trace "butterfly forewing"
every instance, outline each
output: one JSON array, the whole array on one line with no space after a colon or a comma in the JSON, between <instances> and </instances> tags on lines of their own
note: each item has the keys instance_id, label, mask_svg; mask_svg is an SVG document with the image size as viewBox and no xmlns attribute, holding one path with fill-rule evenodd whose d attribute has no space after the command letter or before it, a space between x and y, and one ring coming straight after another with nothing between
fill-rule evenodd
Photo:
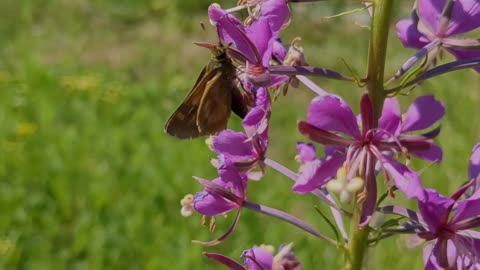
<instances>
[{"instance_id":1,"label":"butterfly forewing","mask_svg":"<svg viewBox=\"0 0 480 270\"><path fill-rule=\"evenodd\" d=\"M183 139L198 137L204 135L199 131L196 123L198 110L203 95L206 90L206 85L215 75L215 73L211 72L206 73L206 68L204 68L193 88L179 107L170 117L165 126L165 132L172 136Z\"/></svg>"},{"instance_id":2,"label":"butterfly forewing","mask_svg":"<svg viewBox=\"0 0 480 270\"><path fill-rule=\"evenodd\" d=\"M200 133L213 134L217 133L219 131L226 129L231 110L231 81L226 78L226 70L218 71L214 78L207 83L206 89L201 101L197 116L197 125Z\"/></svg>"}]
</instances>

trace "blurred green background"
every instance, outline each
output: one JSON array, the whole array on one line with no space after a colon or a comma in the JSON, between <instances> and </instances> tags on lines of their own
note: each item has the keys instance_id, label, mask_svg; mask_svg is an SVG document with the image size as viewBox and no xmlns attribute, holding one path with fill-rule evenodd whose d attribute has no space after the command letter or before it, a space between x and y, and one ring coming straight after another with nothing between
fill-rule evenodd
<instances>
[{"instance_id":1,"label":"blurred green background","mask_svg":"<svg viewBox=\"0 0 480 270\"><path fill-rule=\"evenodd\" d=\"M202 30L200 23L208 24L206 13L209 0L168 1L164 0L1 0L0 5L0 269L224 269L201 256L201 251L220 252L238 258L243 249L262 243L276 245L294 242L296 253L304 264L304 269L338 269L344 260L338 251L291 226L245 210L238 227L231 239L217 247L207 248L191 243L192 239L209 240L223 232L231 224L232 216L217 219L217 231L213 234L200 225L199 215L187 219L180 216L180 198L201 188L191 175L212 179L217 174L208 162L212 154L202 139L182 141L165 136L162 126L190 89L209 56L206 50L193 45L192 41L217 41L213 27ZM425 185L439 187L442 192L449 192L465 181L469 153L479 136L480 123L474 120L479 104L479 79L473 71L465 70L423 83L401 102L406 104L419 94L434 93L446 103L447 114L442 123L443 129L438 141L444 148L444 166L434 166L414 161L414 168L421 171ZM368 32L365 27L368 17L364 14L328 20L321 19L345 9L343 1L293 5L292 25L281 34L285 43L301 35L308 64L349 72L342 63L342 57L360 74L364 74ZM295 142L303 139L295 130L296 120L305 118L307 105L314 95L304 87L290 90L287 98L281 97L275 102L272 116L270 157L297 171L298 165L293 160L296 153ZM294 213L329 234L329 230L312 206L320 203L311 196L292 194L290 180L270 169L262 181L249 184L249 200ZM371 269L422 269L421 250L406 249L406 237L395 237L379 244L370 254L367 262ZM314 80L327 90L343 95L356 109L361 90L349 83L324 80ZM392 31L387 74L391 74L414 51L402 48ZM397 18L408 15L408 7L397 6ZM240 128L239 119L232 116L231 128ZM224 0L224 7L234 6L235 2Z\"/></svg>"}]
</instances>

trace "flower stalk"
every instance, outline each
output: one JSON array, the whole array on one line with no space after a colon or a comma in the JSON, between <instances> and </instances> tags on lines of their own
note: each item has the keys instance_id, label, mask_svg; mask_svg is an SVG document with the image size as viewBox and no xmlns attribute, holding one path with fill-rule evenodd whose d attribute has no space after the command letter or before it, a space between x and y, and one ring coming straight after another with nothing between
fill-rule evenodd
<instances>
[{"instance_id":1,"label":"flower stalk","mask_svg":"<svg viewBox=\"0 0 480 270\"><path fill-rule=\"evenodd\" d=\"M373 108L374 121L373 125L377 128L379 119L381 115L383 106L386 96L386 91L384 91L384 74L389 30L393 7L393 1L389 0L378 0L372 1L373 11L367 70L367 78L366 85L368 93L372 102ZM358 270L362 269L364 258L366 254L368 241L369 226L360 227L362 206L362 203L357 200L354 207L353 215L350 226L349 249L349 253L348 260L344 268L346 270Z\"/></svg>"},{"instance_id":2,"label":"flower stalk","mask_svg":"<svg viewBox=\"0 0 480 270\"><path fill-rule=\"evenodd\" d=\"M363 263L364 258L366 253L368 241L369 227L367 226L363 227L363 228L359 226L361 216L362 204L357 201L354 209L353 214L350 226L350 235L348 248L349 252L348 260L343 270L357 270L362 269Z\"/></svg>"},{"instance_id":3,"label":"flower stalk","mask_svg":"<svg viewBox=\"0 0 480 270\"><path fill-rule=\"evenodd\" d=\"M387 50L388 36L394 1L390 0L375 0L372 5L374 9L372 18L371 31L368 59L367 74L367 79L366 86L374 108L375 127L378 123L378 120L380 116L386 94L384 90L384 74L386 54Z\"/></svg>"}]
</instances>

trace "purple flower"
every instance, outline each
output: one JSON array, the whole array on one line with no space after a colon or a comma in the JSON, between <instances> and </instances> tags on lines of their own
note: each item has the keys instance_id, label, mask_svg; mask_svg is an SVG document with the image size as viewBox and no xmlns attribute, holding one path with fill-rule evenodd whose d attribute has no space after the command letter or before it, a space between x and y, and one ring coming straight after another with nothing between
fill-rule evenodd
<instances>
[{"instance_id":1,"label":"purple flower","mask_svg":"<svg viewBox=\"0 0 480 270\"><path fill-rule=\"evenodd\" d=\"M233 270L247 270L245 269L254 270L302 270L303 268L299 260L295 256L292 251L292 244L280 246L278 253L274 256L274 247L265 245L257 246L256 245L252 248L244 251L241 256L244 260L244 266L240 264L232 259L220 254L214 253L203 253L209 258L223 264Z\"/></svg>"},{"instance_id":2,"label":"purple flower","mask_svg":"<svg viewBox=\"0 0 480 270\"><path fill-rule=\"evenodd\" d=\"M272 269L273 265L273 259L274 259L272 250L265 247L260 247L255 245L253 248L243 251L241 257L244 258L244 265L248 267L251 270L255 270Z\"/></svg>"},{"instance_id":3,"label":"purple flower","mask_svg":"<svg viewBox=\"0 0 480 270\"><path fill-rule=\"evenodd\" d=\"M289 11L287 3L282 0L271 0L267 1L261 1L248 25L244 27L240 20L214 4L209 7L209 14L210 20L214 23L217 28L219 37L227 44L232 44L234 48L239 52L232 55L239 60L245 63L247 79L254 84L260 86L268 86L277 85L285 80L285 76L270 76L267 67L272 57L274 46L277 41L279 32L289 17Z\"/></svg>"},{"instance_id":4,"label":"purple flower","mask_svg":"<svg viewBox=\"0 0 480 270\"><path fill-rule=\"evenodd\" d=\"M420 215L413 211L402 207L391 205L378 208L379 212L396 214L410 219L401 226L405 233L416 233L416 238L411 241L412 247L416 246L424 241L427 241L423 251L423 256L425 268L429 270L452 269L480 269L480 234L477 229L480 227L480 191L476 190L469 196L465 196L467 191L476 184L480 171L478 167L480 152L479 143L474 148L470 159L469 170L469 175L471 180L461 187L454 194L447 198L443 196L433 189L428 189L424 190L425 195L423 200L418 200L419 211Z\"/></svg>"},{"instance_id":5,"label":"purple flower","mask_svg":"<svg viewBox=\"0 0 480 270\"><path fill-rule=\"evenodd\" d=\"M262 87L257 89L256 94L255 106L249 112L242 122L245 132L239 132L231 130L225 130L221 132L213 138L212 146L214 151L218 154L224 156L233 162L236 168L241 171L248 173L249 178L257 180L263 176L265 169L264 160L268 145L268 127L271 111L271 103L267 88ZM259 165L261 172L252 172Z\"/></svg>"},{"instance_id":6,"label":"purple flower","mask_svg":"<svg viewBox=\"0 0 480 270\"><path fill-rule=\"evenodd\" d=\"M278 253L273 257L273 252L274 248L271 246L256 246L243 252L241 257L244 258L244 264L251 270L301 270L302 266L298 259L295 256L292 251L292 243L280 246Z\"/></svg>"},{"instance_id":7,"label":"purple flower","mask_svg":"<svg viewBox=\"0 0 480 270\"><path fill-rule=\"evenodd\" d=\"M461 39L454 37L474 30L480 26L480 2L477 0L461 0L451 1L451 6L446 6L446 0L419 0L417 10L412 19L405 19L398 22L396 26L398 35L404 46L419 49L436 40L440 40L442 45L459 60L471 59L480 57L480 41L473 39ZM476 68L476 72L480 72L480 68Z\"/></svg>"},{"instance_id":8,"label":"purple flower","mask_svg":"<svg viewBox=\"0 0 480 270\"><path fill-rule=\"evenodd\" d=\"M359 185L358 177L363 178L366 197L363 207L362 225L366 225L375 208L377 192L375 169L376 161L383 168L387 181L392 179L394 185L410 198L423 199L423 190L417 173L395 159L394 156L400 154L412 154L422 159L438 163L442 158L441 148L433 144L433 138L438 135L439 128L420 135L408 134L412 131L422 130L428 128L440 119L444 113L444 107L442 103L436 100L431 96L418 97L408 110L403 121L397 101L392 98L385 101L378 127L374 127L373 110L370 98L364 93L360 103L361 114L357 119L348 104L339 97L331 95L317 97L312 102L308 110L307 121L300 121L298 127L300 132L314 141L327 146L325 150L325 157L312 159L312 150L305 150L303 145L299 152L304 165L292 190L301 193L309 192L324 185L336 175L339 182L334 185L352 189L348 185L350 181L356 181L355 188Z\"/></svg>"},{"instance_id":9,"label":"purple flower","mask_svg":"<svg viewBox=\"0 0 480 270\"><path fill-rule=\"evenodd\" d=\"M199 178L196 179L206 188L204 190L195 194L193 204L196 211L207 216L213 216L231 211L231 210L236 209L241 207L245 199L245 194L247 182L246 176L238 172L231 161L221 155L219 159L221 164L218 170L220 177L210 181Z\"/></svg>"},{"instance_id":10,"label":"purple flower","mask_svg":"<svg viewBox=\"0 0 480 270\"><path fill-rule=\"evenodd\" d=\"M427 243L424 249L424 261L426 269L477 269L473 267L471 267L480 263L480 234L476 231L470 229L480 227L480 199L478 195L459 202L458 200L470 186L472 181L455 193L451 197L447 198L439 194L435 190L429 189L425 190L426 195L424 200L418 202L419 210L425 224L425 231L416 233L419 237L431 242Z\"/></svg>"},{"instance_id":11,"label":"purple flower","mask_svg":"<svg viewBox=\"0 0 480 270\"><path fill-rule=\"evenodd\" d=\"M205 188L204 190L195 194L193 202L193 206L196 211L207 216L214 216L226 213L236 209L240 209L244 203L246 198L246 192L247 178L245 174L239 173L231 161L227 158L221 155L218 160L220 165L218 169L220 177L210 181L196 177L196 180L200 182ZM198 242L207 245L214 245L219 243L226 238L232 233L238 222L241 211L238 211L234 222L227 232L216 240L208 242Z\"/></svg>"}]
</instances>

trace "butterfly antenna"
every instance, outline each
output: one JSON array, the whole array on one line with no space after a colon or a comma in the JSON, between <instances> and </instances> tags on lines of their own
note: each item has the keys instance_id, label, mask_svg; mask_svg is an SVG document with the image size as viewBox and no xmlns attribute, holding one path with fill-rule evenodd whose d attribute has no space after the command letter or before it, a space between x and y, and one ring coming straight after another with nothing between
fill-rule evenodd
<instances>
[{"instance_id":1,"label":"butterfly antenna","mask_svg":"<svg viewBox=\"0 0 480 270\"><path fill-rule=\"evenodd\" d=\"M205 25L203 22L200 22L200 25L204 32L207 32Z\"/></svg>"}]
</instances>

